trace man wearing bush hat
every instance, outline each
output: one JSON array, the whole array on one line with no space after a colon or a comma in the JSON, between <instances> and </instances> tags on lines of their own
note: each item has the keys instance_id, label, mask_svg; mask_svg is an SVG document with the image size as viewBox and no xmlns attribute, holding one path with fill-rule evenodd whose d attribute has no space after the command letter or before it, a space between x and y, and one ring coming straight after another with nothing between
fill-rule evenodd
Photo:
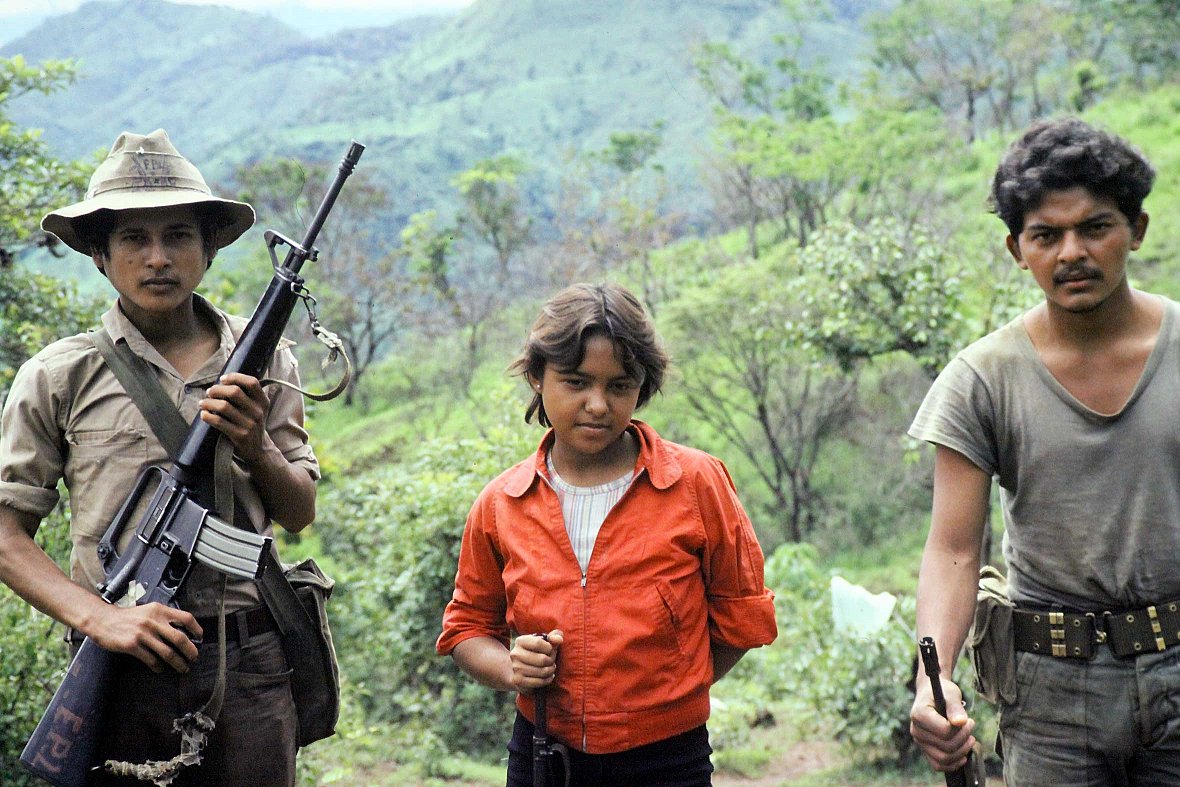
<instances>
[{"instance_id":1,"label":"man wearing bush hat","mask_svg":"<svg viewBox=\"0 0 1180 787\"><path fill-rule=\"evenodd\" d=\"M93 590L105 577L95 548L142 468L171 462L151 426L105 362L92 333L57 340L24 364L16 375L0 421L0 579L33 606L65 625L74 644L86 637L119 656L110 712L99 742L98 762L172 761L182 745L172 721L202 707L212 694L218 670L220 605L224 602L227 670L222 708L196 767L180 770L176 785L293 785L297 730L287 666L278 634L253 582L231 580L223 587L220 574L198 565L181 593L179 610L162 605L107 605ZM41 226L74 250L89 256L117 292L117 302L103 315L101 329L117 349L128 348L151 372L188 422L199 417L226 436L234 448L233 483L237 520L269 534L272 521L295 533L313 520L318 465L303 428L302 398L285 387L266 393L257 379L240 373L218 376L247 321L223 313L195 292L217 251L237 240L255 221L251 206L213 195L196 167L178 152L162 129L146 135L123 132L94 173L84 200L46 215ZM70 574L68 578L33 539L42 519L57 506L59 479L70 491ZM298 384L296 362L287 343L275 351L266 376ZM97 772L95 784L130 785L134 777ZM133 535L124 531L117 544L121 553Z\"/></svg>"}]
</instances>

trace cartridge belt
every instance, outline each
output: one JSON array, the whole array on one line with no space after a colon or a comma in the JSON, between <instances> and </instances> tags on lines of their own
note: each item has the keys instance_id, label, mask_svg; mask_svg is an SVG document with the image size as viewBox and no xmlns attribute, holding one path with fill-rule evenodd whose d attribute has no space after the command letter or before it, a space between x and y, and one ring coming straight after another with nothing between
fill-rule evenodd
<instances>
[{"instance_id":1,"label":"cartridge belt","mask_svg":"<svg viewBox=\"0 0 1180 787\"><path fill-rule=\"evenodd\" d=\"M1072 659L1091 659L1100 644L1106 644L1116 657L1126 657L1165 650L1180 643L1180 600L1131 610L1085 613L1056 610L1043 611L1018 609L1013 611L1014 645L1016 650Z\"/></svg>"}]
</instances>

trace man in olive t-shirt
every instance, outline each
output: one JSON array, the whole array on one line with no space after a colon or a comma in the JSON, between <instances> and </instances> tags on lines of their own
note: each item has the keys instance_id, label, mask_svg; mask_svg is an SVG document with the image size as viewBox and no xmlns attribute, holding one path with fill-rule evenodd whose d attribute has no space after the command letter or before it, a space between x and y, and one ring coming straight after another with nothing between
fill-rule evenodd
<instances>
[{"instance_id":1,"label":"man in olive t-shirt","mask_svg":"<svg viewBox=\"0 0 1180 787\"><path fill-rule=\"evenodd\" d=\"M909 433L936 445L932 525L923 555L918 590L918 634L933 637L940 653L949 722L935 713L929 681L918 681L910 732L935 769L948 772L962 766L974 740L958 687L948 678L973 618L981 546L993 476L998 481L1005 524L1004 548L1018 620L1014 630L1017 698L1001 707L1001 736L1007 785L1180 784L1180 629L1151 631L1151 622L1169 624L1168 602L1180 600L1180 572L1173 567L1180 544L1180 424L1175 415L1180 379L1180 331L1173 302L1129 287L1127 257L1142 244L1149 220L1142 207L1155 175L1144 157L1123 140L1072 118L1034 124L1008 149L993 178L991 204L1008 228L1007 248L1044 292L1044 300L1015 321L966 348L943 371L925 400Z\"/></svg>"}]
</instances>

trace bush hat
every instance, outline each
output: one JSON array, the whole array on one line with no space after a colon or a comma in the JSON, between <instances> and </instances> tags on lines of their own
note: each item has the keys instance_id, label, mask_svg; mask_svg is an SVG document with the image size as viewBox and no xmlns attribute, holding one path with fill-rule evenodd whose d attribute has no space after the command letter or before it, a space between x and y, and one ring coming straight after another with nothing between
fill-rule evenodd
<instances>
[{"instance_id":1,"label":"bush hat","mask_svg":"<svg viewBox=\"0 0 1180 787\"><path fill-rule=\"evenodd\" d=\"M197 168L178 152L163 129L158 129L147 135L125 132L118 137L107 156L92 175L84 200L47 214L41 221L41 228L55 235L69 247L90 256L91 250L75 231L74 221L102 210L122 210L200 204L216 204L225 218L217 234L217 247L222 248L233 242L254 224L255 213L249 204L214 196Z\"/></svg>"}]
</instances>

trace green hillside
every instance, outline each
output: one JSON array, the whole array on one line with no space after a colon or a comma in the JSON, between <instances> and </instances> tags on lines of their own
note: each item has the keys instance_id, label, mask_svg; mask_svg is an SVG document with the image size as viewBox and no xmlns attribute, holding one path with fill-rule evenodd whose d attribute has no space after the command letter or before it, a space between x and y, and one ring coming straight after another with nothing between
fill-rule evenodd
<instances>
[{"instance_id":1,"label":"green hillside","mask_svg":"<svg viewBox=\"0 0 1180 787\"><path fill-rule=\"evenodd\" d=\"M42 127L61 155L87 155L123 127L163 126L215 178L257 158L280 155L333 164L349 136L370 146L341 202L359 194L364 171L389 191L391 204L365 210L337 203L347 231L323 238L324 258L305 269L326 327L353 329L365 321L357 306L375 302L384 338L351 402L309 403L307 427L323 468L314 527L280 539L285 559L312 554L339 583L331 605L346 700L339 735L300 754L300 785L501 784L511 698L478 687L433 651L468 508L487 480L533 450L542 431L521 421L529 391L506 373L542 301L573 279L616 280L641 293L674 360L664 390L637 414L666 436L722 457L767 554L766 581L776 594L780 634L774 645L751 653L718 686L710 733L720 780L774 780L799 741L822 742L832 761L799 784L942 784L916 754L908 733L916 573L930 514L931 452L904 434L933 376L959 348L1035 303L1042 294L1005 251L1003 225L986 210L989 179L1005 146L1031 118L1077 113L1140 145L1158 169L1147 240L1128 268L1134 285L1180 298L1180 42L1165 17L1129 16L1106 28L1101 14L1133 7L1119 0L905 0L901 25L868 27L889 1L841 0L830 19L807 18L799 58L775 69L791 19L777 0L479 0L462 14L312 40L277 37L274 23L240 12L131 0L89 4L16 42L27 57L76 56L84 77L69 91L21 98L10 113L20 126ZM12 657L45 684L39 692L1 681L0 782L53 685L56 665L44 651L47 622L0 589L0 659ZM204 290L237 311L248 311L268 269L255 235L218 257ZM830 587L834 575L898 597L895 613L875 636L853 637L834 627ZM727 44L733 55L725 114L693 77L690 52L705 39ZM24 322L2 336L40 339L38 320L66 325L68 299L43 280L34 303L7 292ZM653 167L565 156L570 150L643 154L645 137L611 138L611 132L648 130L665 122ZM479 170L462 190L453 175L508 150L530 166ZM304 380L321 390L317 347L299 347ZM995 713L971 699L986 751L995 739ZM59 556L66 515L59 511L39 537ZM296 232L300 212L285 204L261 223ZM500 231L531 227L499 258L488 223ZM585 187L562 213L552 200L563 179ZM148 57L111 44L141 34L153 36ZM409 212L437 208L390 245ZM642 189L663 173L670 189L660 202ZM946 79L934 94L907 71ZM1134 4L1167 15L1172 0ZM949 63L929 43L951 43ZM180 18L185 34L160 41ZM976 102L965 115L962 86Z\"/></svg>"},{"instance_id":2,"label":"green hillside","mask_svg":"<svg viewBox=\"0 0 1180 787\"><path fill-rule=\"evenodd\" d=\"M520 152L531 165L529 194L539 206L556 187L567 154L603 147L611 132L644 130L659 120L666 125L660 159L674 185L677 205L702 221L710 206L699 184L699 161L709 144L712 108L694 80L693 48L706 40L724 40L769 59L768 36L784 23L777 0L659 0L637 3L626 0L480 0L456 16L419 19L312 40L266 17L216 6L189 6L157 0L91 0L76 11L51 20L0 50L0 54L23 54L28 61L70 57L81 64L78 84L60 93L13 101L12 116L22 124L41 129L59 156L80 158L107 144L122 130L166 127L185 153L204 163L210 179L225 179L237 164L279 155L330 162L352 137L370 146L364 164L376 172L393 197L391 223L445 200L450 178L479 160L508 151ZM809 47L814 54L840 52L838 66L850 64L861 39L851 21L816 23Z\"/></svg>"}]
</instances>

